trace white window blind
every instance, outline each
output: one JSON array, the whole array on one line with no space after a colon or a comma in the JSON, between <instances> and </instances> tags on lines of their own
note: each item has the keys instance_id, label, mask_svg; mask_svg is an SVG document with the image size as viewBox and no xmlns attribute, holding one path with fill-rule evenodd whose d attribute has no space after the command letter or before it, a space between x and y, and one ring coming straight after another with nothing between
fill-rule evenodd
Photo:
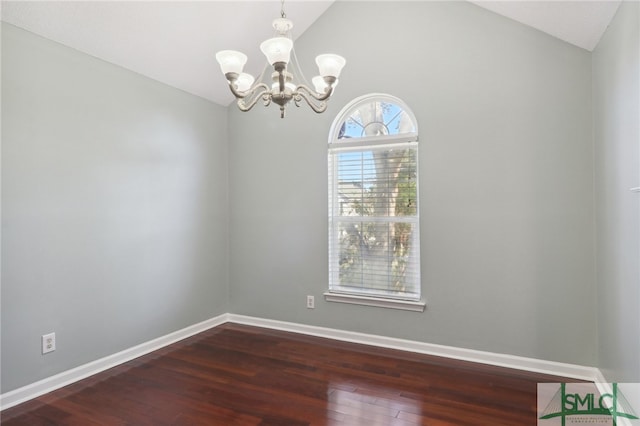
<instances>
[{"instance_id":1,"label":"white window blind","mask_svg":"<svg viewBox=\"0 0 640 426\"><path fill-rule=\"evenodd\" d=\"M329 292L416 301L421 299L418 198L418 148L415 124L405 107L393 103L387 98L375 97L356 103L338 123L340 126L329 146Z\"/></svg>"}]
</instances>

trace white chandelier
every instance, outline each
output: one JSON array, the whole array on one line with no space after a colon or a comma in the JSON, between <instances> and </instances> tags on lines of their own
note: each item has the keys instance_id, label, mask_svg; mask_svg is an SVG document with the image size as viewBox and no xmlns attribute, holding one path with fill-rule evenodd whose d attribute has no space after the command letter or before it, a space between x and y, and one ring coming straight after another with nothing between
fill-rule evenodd
<instances>
[{"instance_id":1,"label":"white chandelier","mask_svg":"<svg viewBox=\"0 0 640 426\"><path fill-rule=\"evenodd\" d=\"M316 57L316 63L319 69L319 75L311 79L315 90L311 89L306 85L293 82L294 77L292 68L296 68L300 78L304 79L296 58L291 35L292 21L286 18L284 11L284 0L282 0L281 17L274 20L272 24L276 32L276 36L263 42L260 46L261 51L265 54L268 63L257 81L249 74L242 72L248 56L240 52L231 50L224 50L217 53L216 57L227 80L231 91L237 99L237 104L240 110L246 112L253 108L261 98L265 107L274 102L280 106L281 118L284 118L286 106L292 99L298 108L303 99L316 113L323 113L326 109L328 100L337 84L340 73L346 62L343 57L333 54L323 54ZM265 72L270 64L274 70L271 76L273 82L270 86L262 82ZM293 62L291 57L293 51Z\"/></svg>"}]
</instances>

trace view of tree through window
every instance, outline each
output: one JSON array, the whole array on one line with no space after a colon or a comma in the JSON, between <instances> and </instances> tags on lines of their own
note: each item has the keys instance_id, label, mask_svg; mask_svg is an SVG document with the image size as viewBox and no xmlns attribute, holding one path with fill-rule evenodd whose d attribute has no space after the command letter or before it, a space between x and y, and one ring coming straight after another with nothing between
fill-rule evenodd
<instances>
[{"instance_id":1,"label":"view of tree through window","mask_svg":"<svg viewBox=\"0 0 640 426\"><path fill-rule=\"evenodd\" d=\"M355 104L341 121L329 150L330 200L330 291L409 299L420 299L417 165L417 135L415 123L406 109L388 99L373 98Z\"/></svg>"}]
</instances>

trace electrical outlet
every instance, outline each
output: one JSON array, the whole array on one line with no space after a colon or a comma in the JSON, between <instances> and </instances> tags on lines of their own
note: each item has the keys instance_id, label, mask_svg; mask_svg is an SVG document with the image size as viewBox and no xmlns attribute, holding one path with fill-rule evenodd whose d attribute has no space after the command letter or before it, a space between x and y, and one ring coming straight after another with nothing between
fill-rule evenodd
<instances>
[{"instance_id":1,"label":"electrical outlet","mask_svg":"<svg viewBox=\"0 0 640 426\"><path fill-rule=\"evenodd\" d=\"M315 296L309 295L307 297L307 308L309 309L313 309L315 308L314 297Z\"/></svg>"},{"instance_id":2,"label":"electrical outlet","mask_svg":"<svg viewBox=\"0 0 640 426\"><path fill-rule=\"evenodd\" d=\"M55 351L56 347L55 333L48 333L50 334L42 335L42 354L45 354L50 352Z\"/></svg>"}]
</instances>

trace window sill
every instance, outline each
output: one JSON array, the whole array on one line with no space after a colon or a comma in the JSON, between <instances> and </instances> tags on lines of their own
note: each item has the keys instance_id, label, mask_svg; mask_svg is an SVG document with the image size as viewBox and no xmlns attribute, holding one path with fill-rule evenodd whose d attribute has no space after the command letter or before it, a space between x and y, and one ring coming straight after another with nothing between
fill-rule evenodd
<instances>
[{"instance_id":1,"label":"window sill","mask_svg":"<svg viewBox=\"0 0 640 426\"><path fill-rule=\"evenodd\" d=\"M426 305L426 303L422 301L412 301L391 299L368 296L358 295L339 293L325 292L324 297L327 302L334 302L370 306L419 312L424 312Z\"/></svg>"}]
</instances>

